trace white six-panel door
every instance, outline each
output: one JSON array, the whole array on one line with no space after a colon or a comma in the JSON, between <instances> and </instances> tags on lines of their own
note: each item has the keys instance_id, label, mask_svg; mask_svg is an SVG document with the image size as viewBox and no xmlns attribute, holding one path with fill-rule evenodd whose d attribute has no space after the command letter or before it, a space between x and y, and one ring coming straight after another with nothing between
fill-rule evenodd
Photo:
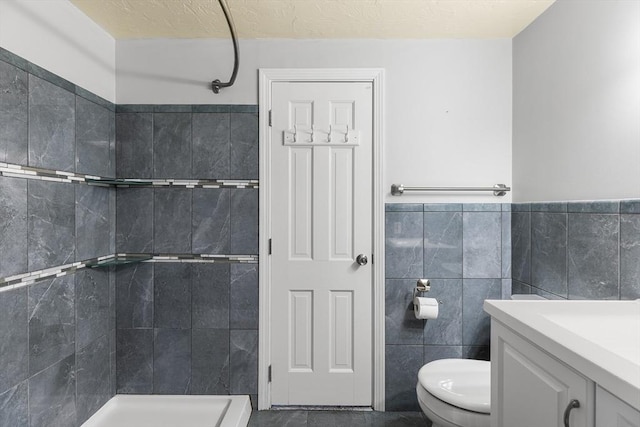
<instances>
[{"instance_id":1,"label":"white six-panel door","mask_svg":"<svg viewBox=\"0 0 640 427\"><path fill-rule=\"evenodd\" d=\"M346 82L273 82L272 87L272 116L270 157L272 254L270 258L271 284L271 354L272 368L271 401L272 405L337 405L368 406L372 404L372 166L372 83ZM368 264L360 265L355 260L360 253L368 258Z\"/></svg>"}]
</instances>

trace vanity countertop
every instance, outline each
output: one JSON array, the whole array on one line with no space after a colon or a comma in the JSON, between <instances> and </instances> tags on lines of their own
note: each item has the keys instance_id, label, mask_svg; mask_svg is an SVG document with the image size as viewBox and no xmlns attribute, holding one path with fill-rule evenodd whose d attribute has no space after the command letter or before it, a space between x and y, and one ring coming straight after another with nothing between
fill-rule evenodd
<instances>
[{"instance_id":1,"label":"vanity countertop","mask_svg":"<svg viewBox=\"0 0 640 427\"><path fill-rule=\"evenodd\" d=\"M636 409L640 411L640 300L624 301L563 300L485 300L484 310L496 320L518 333L604 388Z\"/></svg>"}]
</instances>

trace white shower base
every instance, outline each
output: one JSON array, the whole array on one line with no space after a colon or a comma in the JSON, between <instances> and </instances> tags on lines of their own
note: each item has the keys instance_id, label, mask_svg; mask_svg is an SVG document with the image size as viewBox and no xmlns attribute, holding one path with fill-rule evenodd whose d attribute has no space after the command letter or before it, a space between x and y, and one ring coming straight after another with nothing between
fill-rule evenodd
<instances>
[{"instance_id":1,"label":"white shower base","mask_svg":"<svg viewBox=\"0 0 640 427\"><path fill-rule=\"evenodd\" d=\"M248 396L201 396L161 395L116 395L110 400L82 425L82 427L246 427L251 414L251 404Z\"/></svg>"}]
</instances>

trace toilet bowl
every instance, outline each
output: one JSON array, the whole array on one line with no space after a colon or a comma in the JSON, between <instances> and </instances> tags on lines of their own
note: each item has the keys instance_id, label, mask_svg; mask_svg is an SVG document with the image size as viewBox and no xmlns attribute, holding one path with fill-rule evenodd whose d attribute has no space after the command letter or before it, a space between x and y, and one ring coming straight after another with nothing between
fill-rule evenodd
<instances>
[{"instance_id":1,"label":"toilet bowl","mask_svg":"<svg viewBox=\"0 0 640 427\"><path fill-rule=\"evenodd\" d=\"M418 374L418 382L416 388L419 405L425 414L433 423L433 427L490 427L490 362L485 361L462 359L442 359L428 363L421 368Z\"/></svg>"},{"instance_id":2,"label":"toilet bowl","mask_svg":"<svg viewBox=\"0 0 640 427\"><path fill-rule=\"evenodd\" d=\"M434 427L490 427L490 409L491 387L490 362L486 361L463 359L441 359L426 364L419 370L416 390L419 404L423 412L432 422ZM537 295L512 295L511 299L545 299Z\"/></svg>"}]
</instances>

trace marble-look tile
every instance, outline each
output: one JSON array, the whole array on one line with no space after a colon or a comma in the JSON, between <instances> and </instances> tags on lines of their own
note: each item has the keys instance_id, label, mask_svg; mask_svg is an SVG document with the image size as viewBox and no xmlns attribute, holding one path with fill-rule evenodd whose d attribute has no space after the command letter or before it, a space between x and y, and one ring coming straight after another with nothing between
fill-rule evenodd
<instances>
[{"instance_id":1,"label":"marble-look tile","mask_svg":"<svg viewBox=\"0 0 640 427\"><path fill-rule=\"evenodd\" d=\"M116 104L116 114L125 113L154 113L154 105L150 104Z\"/></svg>"},{"instance_id":2,"label":"marble-look tile","mask_svg":"<svg viewBox=\"0 0 640 427\"><path fill-rule=\"evenodd\" d=\"M76 404L75 400L76 384L75 354L64 359L31 377L29 381L29 405L30 427L67 427L76 425Z\"/></svg>"},{"instance_id":3,"label":"marble-look tile","mask_svg":"<svg viewBox=\"0 0 640 427\"><path fill-rule=\"evenodd\" d=\"M385 287L385 338L386 344L421 344L422 340L424 325L424 321L415 318L413 306L413 291L416 285L415 280L409 279L387 279Z\"/></svg>"},{"instance_id":4,"label":"marble-look tile","mask_svg":"<svg viewBox=\"0 0 640 427\"><path fill-rule=\"evenodd\" d=\"M229 328L230 280L230 264L194 264L192 268L192 328Z\"/></svg>"},{"instance_id":5,"label":"marble-look tile","mask_svg":"<svg viewBox=\"0 0 640 427\"><path fill-rule=\"evenodd\" d=\"M110 131L109 140L109 172L107 177L115 178L116 176L117 147L116 136L117 131L116 128L116 116L114 111L110 111L109 118L109 127Z\"/></svg>"},{"instance_id":6,"label":"marble-look tile","mask_svg":"<svg viewBox=\"0 0 640 427\"><path fill-rule=\"evenodd\" d=\"M405 411L401 412L365 412L365 417L367 422L364 426L377 427L403 427L424 426L428 426L426 417L424 415L421 411Z\"/></svg>"},{"instance_id":7,"label":"marble-look tile","mask_svg":"<svg viewBox=\"0 0 640 427\"><path fill-rule=\"evenodd\" d=\"M191 330L185 329L154 329L153 394L175 394L182 395L190 393L191 377Z\"/></svg>"},{"instance_id":8,"label":"marble-look tile","mask_svg":"<svg viewBox=\"0 0 640 427\"><path fill-rule=\"evenodd\" d=\"M230 394L256 394L258 385L258 330L230 330Z\"/></svg>"},{"instance_id":9,"label":"marble-look tile","mask_svg":"<svg viewBox=\"0 0 640 427\"><path fill-rule=\"evenodd\" d=\"M420 410L417 400L416 389L417 374L423 363L423 345L386 345L385 351L386 353L385 385L386 403L385 407L387 411L415 411Z\"/></svg>"},{"instance_id":10,"label":"marble-look tile","mask_svg":"<svg viewBox=\"0 0 640 427\"><path fill-rule=\"evenodd\" d=\"M620 212L620 201L584 201L582 202L568 202L567 209L569 213L609 213L616 214Z\"/></svg>"},{"instance_id":11,"label":"marble-look tile","mask_svg":"<svg viewBox=\"0 0 640 427\"><path fill-rule=\"evenodd\" d=\"M116 105L113 103L79 86L75 86L75 94L102 107L106 109L110 112L114 113Z\"/></svg>"},{"instance_id":12,"label":"marble-look tile","mask_svg":"<svg viewBox=\"0 0 640 427\"><path fill-rule=\"evenodd\" d=\"M154 267L154 328L170 328L191 329L191 265L184 263L157 263Z\"/></svg>"},{"instance_id":13,"label":"marble-look tile","mask_svg":"<svg viewBox=\"0 0 640 427\"><path fill-rule=\"evenodd\" d=\"M116 200L116 251L122 253L147 253L153 251L153 236L154 190L150 188L126 188L121 189L117 189Z\"/></svg>"},{"instance_id":14,"label":"marble-look tile","mask_svg":"<svg viewBox=\"0 0 640 427\"><path fill-rule=\"evenodd\" d=\"M229 329L192 329L192 355L191 378L191 394L219 394L226 395L230 393L229 350Z\"/></svg>"},{"instance_id":15,"label":"marble-look tile","mask_svg":"<svg viewBox=\"0 0 640 427\"><path fill-rule=\"evenodd\" d=\"M30 166L73 172L75 168L75 95L53 84L34 76L30 74L29 79L29 132L28 153Z\"/></svg>"},{"instance_id":16,"label":"marble-look tile","mask_svg":"<svg viewBox=\"0 0 640 427\"><path fill-rule=\"evenodd\" d=\"M423 356L423 363L425 364L437 360L449 358L462 358L462 346L432 345L425 345L423 348L424 355Z\"/></svg>"},{"instance_id":17,"label":"marble-look tile","mask_svg":"<svg viewBox=\"0 0 640 427\"><path fill-rule=\"evenodd\" d=\"M28 377L28 318L27 289L24 287L12 290L0 292L0 393L2 393Z\"/></svg>"},{"instance_id":18,"label":"marble-look tile","mask_svg":"<svg viewBox=\"0 0 640 427\"><path fill-rule=\"evenodd\" d=\"M154 252L159 253L191 253L191 223L192 201L192 190L187 189L167 188L154 189Z\"/></svg>"},{"instance_id":19,"label":"marble-look tile","mask_svg":"<svg viewBox=\"0 0 640 427\"><path fill-rule=\"evenodd\" d=\"M501 282L502 286L501 287L501 299L511 299L513 284L513 280L511 279L502 279Z\"/></svg>"},{"instance_id":20,"label":"marble-look tile","mask_svg":"<svg viewBox=\"0 0 640 427\"><path fill-rule=\"evenodd\" d=\"M511 215L512 261L511 260L512 272L512 279L525 283L531 283L531 212L518 212L514 210Z\"/></svg>"},{"instance_id":21,"label":"marble-look tile","mask_svg":"<svg viewBox=\"0 0 640 427\"><path fill-rule=\"evenodd\" d=\"M258 113L230 113L230 178L235 179L258 179L259 134L258 117Z\"/></svg>"},{"instance_id":22,"label":"marble-look tile","mask_svg":"<svg viewBox=\"0 0 640 427\"><path fill-rule=\"evenodd\" d=\"M109 214L108 219L109 237L109 253L111 254L116 253L116 231L117 233L116 225L116 221L117 199L116 195L117 191L116 188L108 188L108 196Z\"/></svg>"},{"instance_id":23,"label":"marble-look tile","mask_svg":"<svg viewBox=\"0 0 640 427\"><path fill-rule=\"evenodd\" d=\"M430 298L434 298L440 301L438 318L425 321L423 345L462 345L462 322L463 318L462 279L433 279L431 282L431 290L423 296Z\"/></svg>"},{"instance_id":24,"label":"marble-look tile","mask_svg":"<svg viewBox=\"0 0 640 427\"><path fill-rule=\"evenodd\" d=\"M102 176L109 176L111 164L110 159L110 144L111 140L110 135L110 117L114 114L107 109L97 104L76 95L76 140L75 167L76 172Z\"/></svg>"},{"instance_id":25,"label":"marble-look tile","mask_svg":"<svg viewBox=\"0 0 640 427\"><path fill-rule=\"evenodd\" d=\"M423 274L423 267L424 263L423 254L423 213L417 212L387 212L385 216L385 262L386 278L421 278Z\"/></svg>"},{"instance_id":26,"label":"marble-look tile","mask_svg":"<svg viewBox=\"0 0 640 427\"><path fill-rule=\"evenodd\" d=\"M2 393L0 391L0 425L10 427L29 427L28 404L28 382L25 381Z\"/></svg>"},{"instance_id":27,"label":"marble-look tile","mask_svg":"<svg viewBox=\"0 0 640 427\"><path fill-rule=\"evenodd\" d=\"M424 212L424 277L433 278L462 278L463 244L463 239L462 212Z\"/></svg>"},{"instance_id":28,"label":"marble-look tile","mask_svg":"<svg viewBox=\"0 0 640 427\"><path fill-rule=\"evenodd\" d=\"M463 209L463 204L455 203L430 203L426 204L423 204L423 208L424 212L461 212Z\"/></svg>"},{"instance_id":29,"label":"marble-look tile","mask_svg":"<svg viewBox=\"0 0 640 427\"><path fill-rule=\"evenodd\" d=\"M561 213L567 213L567 202L538 202L536 203L531 203L531 211L534 212Z\"/></svg>"},{"instance_id":30,"label":"marble-look tile","mask_svg":"<svg viewBox=\"0 0 640 427\"><path fill-rule=\"evenodd\" d=\"M620 214L640 214L640 199L630 199L626 200L620 200Z\"/></svg>"},{"instance_id":31,"label":"marble-look tile","mask_svg":"<svg viewBox=\"0 0 640 427\"><path fill-rule=\"evenodd\" d=\"M28 149L28 74L23 70L0 60L0 92L2 96L0 100L0 162L5 162L26 165Z\"/></svg>"},{"instance_id":32,"label":"marble-look tile","mask_svg":"<svg viewBox=\"0 0 640 427\"><path fill-rule=\"evenodd\" d=\"M502 211L502 205L499 203L464 203L463 206L463 211L468 212L495 212Z\"/></svg>"},{"instance_id":33,"label":"marble-look tile","mask_svg":"<svg viewBox=\"0 0 640 427\"><path fill-rule=\"evenodd\" d=\"M589 214L569 214L568 225L568 294L570 299L619 299L619 282L618 278L619 264L619 215Z\"/></svg>"},{"instance_id":34,"label":"marble-look tile","mask_svg":"<svg viewBox=\"0 0 640 427\"><path fill-rule=\"evenodd\" d=\"M153 390L154 338L154 333L153 329L119 329L117 332L116 355L117 371L116 369L117 393L122 394L151 394Z\"/></svg>"},{"instance_id":35,"label":"marble-look tile","mask_svg":"<svg viewBox=\"0 0 640 427\"><path fill-rule=\"evenodd\" d=\"M501 277L502 262L501 261L501 213L495 212L465 212L463 215L463 277L468 278L497 278Z\"/></svg>"},{"instance_id":36,"label":"marble-look tile","mask_svg":"<svg viewBox=\"0 0 640 427\"><path fill-rule=\"evenodd\" d=\"M566 297L557 295L540 289L533 286L531 286L531 294L535 294L541 296L546 299L551 300L564 300L569 299Z\"/></svg>"},{"instance_id":37,"label":"marble-look tile","mask_svg":"<svg viewBox=\"0 0 640 427\"><path fill-rule=\"evenodd\" d=\"M76 261L84 260L110 254L110 243L111 239L109 217L109 189L86 185L75 185L76 199L76 218L75 222L76 232Z\"/></svg>"},{"instance_id":38,"label":"marble-look tile","mask_svg":"<svg viewBox=\"0 0 640 427\"><path fill-rule=\"evenodd\" d=\"M299 410L291 411L275 411L253 411L248 425L250 427L296 427L307 426L307 421L308 411Z\"/></svg>"},{"instance_id":39,"label":"marble-look tile","mask_svg":"<svg viewBox=\"0 0 640 427\"><path fill-rule=\"evenodd\" d=\"M6 277L14 274L28 272L27 262L28 258L27 253L27 180L16 178L0 177L0 212L0 277Z\"/></svg>"},{"instance_id":40,"label":"marble-look tile","mask_svg":"<svg viewBox=\"0 0 640 427\"><path fill-rule=\"evenodd\" d=\"M10 51L0 47L0 61L2 61L15 66L23 70L28 71L28 67L29 61L15 54Z\"/></svg>"},{"instance_id":41,"label":"marble-look tile","mask_svg":"<svg viewBox=\"0 0 640 427\"><path fill-rule=\"evenodd\" d=\"M620 299L636 299L640 298L640 215L635 214L633 215L620 215Z\"/></svg>"},{"instance_id":42,"label":"marble-look tile","mask_svg":"<svg viewBox=\"0 0 640 427\"><path fill-rule=\"evenodd\" d=\"M153 115L148 113L116 113L116 174L118 178L151 178L153 174Z\"/></svg>"},{"instance_id":43,"label":"marble-look tile","mask_svg":"<svg viewBox=\"0 0 640 427\"><path fill-rule=\"evenodd\" d=\"M490 345L485 345L481 346L463 346L463 355L462 357L466 359L470 359L488 361L490 360Z\"/></svg>"},{"instance_id":44,"label":"marble-look tile","mask_svg":"<svg viewBox=\"0 0 640 427\"><path fill-rule=\"evenodd\" d=\"M483 311L483 304L485 299L500 299L501 295L501 279L468 279L464 278L463 285L463 345L468 345L481 346L488 345L490 341L490 317Z\"/></svg>"},{"instance_id":45,"label":"marble-look tile","mask_svg":"<svg viewBox=\"0 0 640 427\"><path fill-rule=\"evenodd\" d=\"M510 203L503 203L502 202L501 207L502 212L511 212L512 210L512 204Z\"/></svg>"},{"instance_id":46,"label":"marble-look tile","mask_svg":"<svg viewBox=\"0 0 640 427\"><path fill-rule=\"evenodd\" d=\"M64 276L54 279L50 279L31 285L28 290L29 334L29 371L32 375L74 353L75 349L75 289L73 276Z\"/></svg>"},{"instance_id":47,"label":"marble-look tile","mask_svg":"<svg viewBox=\"0 0 640 427\"><path fill-rule=\"evenodd\" d=\"M258 301L259 297L258 278L258 264L230 264L230 316L229 321L231 329L258 329Z\"/></svg>"},{"instance_id":48,"label":"marble-look tile","mask_svg":"<svg viewBox=\"0 0 640 427\"><path fill-rule=\"evenodd\" d=\"M154 178L180 178L187 179L191 178L191 113L155 113L153 120L153 154Z\"/></svg>"},{"instance_id":49,"label":"marble-look tile","mask_svg":"<svg viewBox=\"0 0 640 427\"><path fill-rule=\"evenodd\" d=\"M60 183L28 180L28 255L29 271L66 264L74 261L75 251L75 195L74 186L64 183Z\"/></svg>"},{"instance_id":50,"label":"marble-look tile","mask_svg":"<svg viewBox=\"0 0 640 427\"><path fill-rule=\"evenodd\" d=\"M86 269L80 271L73 275L75 281L76 335L76 349L81 350L99 337L108 335L109 331L110 310L109 299L109 272L102 269Z\"/></svg>"},{"instance_id":51,"label":"marble-look tile","mask_svg":"<svg viewBox=\"0 0 640 427\"><path fill-rule=\"evenodd\" d=\"M309 411L307 415L307 427L324 427L328 426L343 427L358 427L368 425L368 420L365 412L359 411Z\"/></svg>"},{"instance_id":52,"label":"marble-look tile","mask_svg":"<svg viewBox=\"0 0 640 427\"><path fill-rule=\"evenodd\" d=\"M413 203L385 203L385 212L419 212L423 211L423 204Z\"/></svg>"},{"instance_id":53,"label":"marble-look tile","mask_svg":"<svg viewBox=\"0 0 640 427\"><path fill-rule=\"evenodd\" d=\"M229 253L230 243L230 198L231 190L227 189L193 189L192 241L192 252L198 254L202 253L207 254L225 254Z\"/></svg>"},{"instance_id":54,"label":"marble-look tile","mask_svg":"<svg viewBox=\"0 0 640 427\"><path fill-rule=\"evenodd\" d=\"M76 371L77 391L76 403L77 413L77 421L80 425L91 416L111 398L109 353L109 339L107 335L103 335L79 351L76 356L77 372Z\"/></svg>"},{"instance_id":55,"label":"marble-look tile","mask_svg":"<svg viewBox=\"0 0 640 427\"><path fill-rule=\"evenodd\" d=\"M514 280L512 282L512 295L517 294L531 294L532 292L531 285Z\"/></svg>"},{"instance_id":56,"label":"marble-look tile","mask_svg":"<svg viewBox=\"0 0 640 427\"><path fill-rule=\"evenodd\" d=\"M501 277L511 279L512 276L511 259L512 250L511 245L512 241L511 234L511 211L502 211L501 218L501 226L502 230L501 243L502 275Z\"/></svg>"},{"instance_id":57,"label":"marble-look tile","mask_svg":"<svg viewBox=\"0 0 640 427\"><path fill-rule=\"evenodd\" d=\"M157 113L190 113L192 110L192 105L186 104L158 104L153 106L153 111Z\"/></svg>"},{"instance_id":58,"label":"marble-look tile","mask_svg":"<svg viewBox=\"0 0 640 427\"><path fill-rule=\"evenodd\" d=\"M76 87L73 83L29 61L27 65L27 70L32 76L38 77L71 93L75 93Z\"/></svg>"},{"instance_id":59,"label":"marble-look tile","mask_svg":"<svg viewBox=\"0 0 640 427\"><path fill-rule=\"evenodd\" d=\"M531 212L531 203L512 203L511 206L511 211L514 212Z\"/></svg>"},{"instance_id":60,"label":"marble-look tile","mask_svg":"<svg viewBox=\"0 0 640 427\"><path fill-rule=\"evenodd\" d=\"M193 179L221 179L230 177L230 117L228 113L199 113L193 114L192 123L192 130L193 134L192 145L193 154L192 175Z\"/></svg>"},{"instance_id":61,"label":"marble-look tile","mask_svg":"<svg viewBox=\"0 0 640 427\"><path fill-rule=\"evenodd\" d=\"M146 263L138 263L117 267L116 280L116 321L118 329L129 328L148 328L153 327L153 312L154 304L153 300L154 292L153 288L154 280L153 265Z\"/></svg>"},{"instance_id":62,"label":"marble-look tile","mask_svg":"<svg viewBox=\"0 0 640 427\"><path fill-rule=\"evenodd\" d=\"M231 220L230 247L231 254L242 254L249 255L258 253L259 223L259 208L258 189L233 189L231 192L231 212L230 216Z\"/></svg>"},{"instance_id":63,"label":"marble-look tile","mask_svg":"<svg viewBox=\"0 0 640 427\"><path fill-rule=\"evenodd\" d=\"M532 212L531 217L531 284L541 289L560 295L567 296L567 214L559 213L544 213Z\"/></svg>"}]
</instances>

